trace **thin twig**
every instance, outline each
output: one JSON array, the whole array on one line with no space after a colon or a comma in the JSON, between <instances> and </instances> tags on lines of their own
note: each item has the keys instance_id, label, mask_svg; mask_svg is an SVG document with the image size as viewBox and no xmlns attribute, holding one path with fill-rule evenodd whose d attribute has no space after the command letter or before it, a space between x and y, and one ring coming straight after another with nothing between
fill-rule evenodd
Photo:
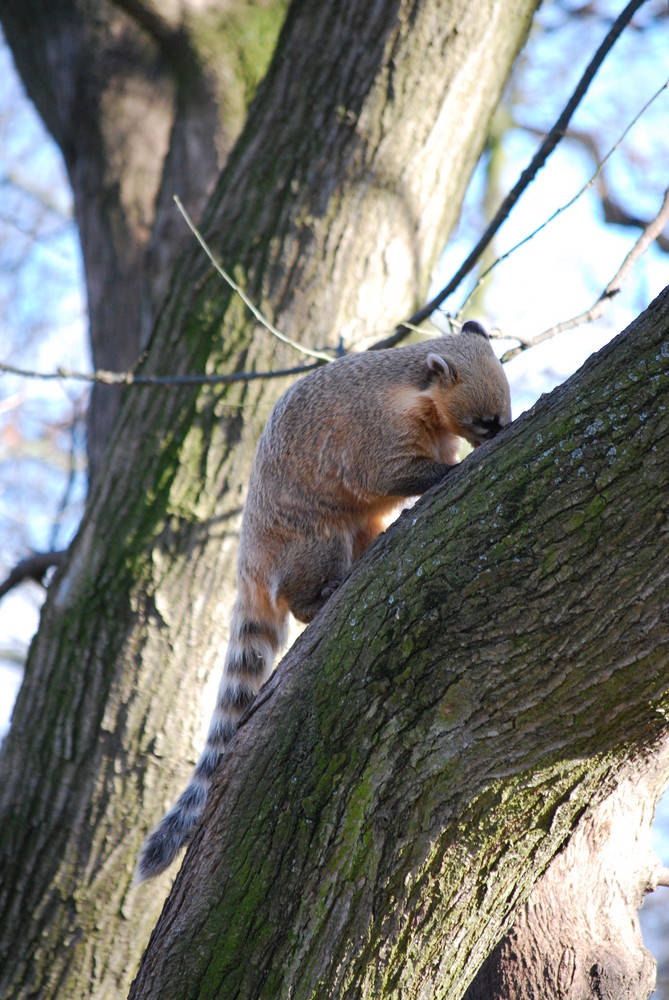
<instances>
[{"instance_id":1,"label":"thin twig","mask_svg":"<svg viewBox=\"0 0 669 1000\"><path fill-rule=\"evenodd\" d=\"M620 204L611 193L605 176L602 171L597 178L598 202L602 209L604 221L608 224L639 229L644 229L649 220L632 213ZM587 130L570 127L565 136L584 147L597 166L602 161L603 157L595 137ZM665 253L669 253L669 237L661 234L656 241L658 248ZM517 126L527 132L534 134L544 134L539 130L526 123ZM665 84L662 89L666 89L669 84Z\"/></svg>"},{"instance_id":2,"label":"thin twig","mask_svg":"<svg viewBox=\"0 0 669 1000\"><path fill-rule=\"evenodd\" d=\"M114 372L101 369L88 373L62 367L50 372L42 372L18 367L4 362L0 362L0 371L20 377L43 380L67 380L108 385L141 386L217 385L289 376L308 372L321 365L321 361L285 369L269 371L206 375L190 374L179 376L149 376L137 375L132 372Z\"/></svg>"},{"instance_id":3,"label":"thin twig","mask_svg":"<svg viewBox=\"0 0 669 1000\"><path fill-rule=\"evenodd\" d=\"M332 356L323 352L307 348L287 337L265 318L240 287L217 260L202 235L194 224L177 195L174 195L174 200L185 221L202 247L216 270L226 282L241 299L257 320L274 336L281 341L301 353L324 362L332 361Z\"/></svg>"},{"instance_id":4,"label":"thin twig","mask_svg":"<svg viewBox=\"0 0 669 1000\"><path fill-rule=\"evenodd\" d=\"M459 285L472 269L499 229L520 197L563 137L570 119L584 96L597 71L622 32L646 0L631 0L614 22L583 74L564 109L512 189L506 197L486 230L461 266L445 287L429 302L408 319L407 324L418 325L431 315ZM407 336L408 330L406 324L400 324L392 335L375 345L376 349L394 346Z\"/></svg>"},{"instance_id":5,"label":"thin twig","mask_svg":"<svg viewBox=\"0 0 669 1000\"><path fill-rule=\"evenodd\" d=\"M641 256L657 238L669 220L669 189L667 189L660 211L646 226L636 242L626 256L617 272L609 282L596 301L588 310L570 319L561 322L533 337L521 339L519 345L506 352L501 360L505 362L520 353L547 340L560 333L593 321L601 316L609 302L620 292L623 283Z\"/></svg>"},{"instance_id":6,"label":"thin twig","mask_svg":"<svg viewBox=\"0 0 669 1000\"><path fill-rule=\"evenodd\" d=\"M478 288L498 264L509 258L516 251L532 239L552 222L561 214L573 206L582 195L595 183L609 159L620 146L628 134L651 105L669 86L669 78L644 104L638 112L628 124L618 139L597 165L595 171L583 186L577 191L575 195L564 204L556 209L547 219L521 240L494 260L481 274L463 302L458 312L460 315Z\"/></svg>"},{"instance_id":7,"label":"thin twig","mask_svg":"<svg viewBox=\"0 0 669 1000\"><path fill-rule=\"evenodd\" d=\"M107 385L141 386L213 385L273 378L305 373L322 364L331 362L333 358L331 354L307 348L285 336L265 318L250 299L216 259L208 245L190 217L179 198L175 195L174 200L184 219L217 271L240 298L258 321L273 335L299 352L316 360L315 364L296 366L292 368L263 372L236 373L224 375L210 375L154 376L138 375L131 371L117 372L101 369L88 373L62 367L50 372L41 372L18 367L5 362L0 362L0 371L26 378L46 380L68 380Z\"/></svg>"}]
</instances>

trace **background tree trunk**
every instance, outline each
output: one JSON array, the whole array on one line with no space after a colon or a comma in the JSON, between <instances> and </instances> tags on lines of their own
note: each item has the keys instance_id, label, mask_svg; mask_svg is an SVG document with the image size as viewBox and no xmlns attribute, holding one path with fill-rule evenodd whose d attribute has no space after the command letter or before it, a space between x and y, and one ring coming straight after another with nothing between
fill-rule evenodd
<instances>
[{"instance_id":1,"label":"background tree trunk","mask_svg":"<svg viewBox=\"0 0 669 1000\"><path fill-rule=\"evenodd\" d=\"M139 896L129 888L138 845L185 779L196 752L204 712L200 696L207 676L219 669L232 588L238 520L255 439L286 380L208 388L141 389L128 394L104 469L95 481L81 529L50 591L2 754L0 784L0 990L4 996L122 996L160 908L164 880ZM430 0L329 4L300 0L291 6L276 56L205 215L205 236L267 316L293 337L311 345L361 340L390 327L416 304L458 209L500 91L528 30L535 0L520 4ZM195 247L184 256L148 347L146 373L260 370L295 362L296 356L256 327Z\"/></svg>"},{"instance_id":2,"label":"background tree trunk","mask_svg":"<svg viewBox=\"0 0 669 1000\"><path fill-rule=\"evenodd\" d=\"M132 370L146 345L176 261L189 236L174 208L173 195L177 193L191 214L198 218L243 123L247 105L271 57L287 1L244 0L234 5L186 0L177 5L144 3L140 0L65 0L57 3L0 1L0 20L27 90L63 154L74 195L75 214L81 241L87 289L93 367L117 371ZM96 384L88 408L87 431L90 477L97 475L119 409L122 389Z\"/></svg>"},{"instance_id":3,"label":"background tree trunk","mask_svg":"<svg viewBox=\"0 0 669 1000\"><path fill-rule=\"evenodd\" d=\"M630 838L621 857L620 817L651 807L669 776L669 671L669 564L669 289L631 328L489 446L479 449L382 536L295 646L257 697L226 758L202 828L194 839L131 990L132 1000L167 995L178 997L460 997L536 880L555 857L550 887L524 915L527 950L516 951L516 968L507 963L505 989L479 995L514 997L646 997L652 986L652 960L641 944L635 910L660 867L647 847Z\"/></svg>"},{"instance_id":4,"label":"background tree trunk","mask_svg":"<svg viewBox=\"0 0 669 1000\"><path fill-rule=\"evenodd\" d=\"M493 950L465 995L465 1000L559 1000L564 997L606 1000L638 1000L650 995L655 985L656 962L643 945L637 913L645 894L658 886L658 860L651 849L650 830L655 805L669 778L669 740L663 739L654 750L621 766L619 786L583 819L563 851L558 854L533 889L528 902L520 909L510 933Z\"/></svg>"}]
</instances>

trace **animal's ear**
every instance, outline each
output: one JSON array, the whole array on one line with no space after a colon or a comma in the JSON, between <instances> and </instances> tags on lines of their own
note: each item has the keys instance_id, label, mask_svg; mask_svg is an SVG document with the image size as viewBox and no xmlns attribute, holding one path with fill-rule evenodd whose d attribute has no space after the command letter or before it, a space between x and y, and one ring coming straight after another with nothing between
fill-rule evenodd
<instances>
[{"instance_id":1,"label":"animal's ear","mask_svg":"<svg viewBox=\"0 0 669 1000\"><path fill-rule=\"evenodd\" d=\"M454 365L441 356L431 351L427 356L426 361L429 370L435 374L441 376L449 381L456 382L459 376L457 370Z\"/></svg>"},{"instance_id":2,"label":"animal's ear","mask_svg":"<svg viewBox=\"0 0 669 1000\"><path fill-rule=\"evenodd\" d=\"M461 334L475 334L481 336L487 340L490 340L489 335L481 323L475 320L468 320L463 325L461 329Z\"/></svg>"}]
</instances>

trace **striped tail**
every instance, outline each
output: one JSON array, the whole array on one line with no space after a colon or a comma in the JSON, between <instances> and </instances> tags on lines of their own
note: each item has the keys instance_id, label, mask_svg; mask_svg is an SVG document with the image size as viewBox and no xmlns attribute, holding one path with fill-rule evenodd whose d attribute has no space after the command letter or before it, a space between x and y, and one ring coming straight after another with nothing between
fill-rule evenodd
<instances>
[{"instance_id":1,"label":"striped tail","mask_svg":"<svg viewBox=\"0 0 669 1000\"><path fill-rule=\"evenodd\" d=\"M230 638L216 703L205 746L188 784L174 805L144 841L140 850L135 876L135 884L154 877L170 865L179 852L190 840L203 812L212 779L219 761L236 730L241 716L271 672L275 656L286 640L286 614L252 614L240 593L233 609Z\"/></svg>"}]
</instances>

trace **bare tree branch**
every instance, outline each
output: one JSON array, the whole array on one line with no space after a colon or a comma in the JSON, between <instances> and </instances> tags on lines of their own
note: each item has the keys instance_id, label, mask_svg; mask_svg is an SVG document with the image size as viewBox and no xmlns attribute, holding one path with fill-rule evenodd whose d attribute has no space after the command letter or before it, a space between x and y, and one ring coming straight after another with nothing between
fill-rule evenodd
<instances>
[{"instance_id":1,"label":"bare tree branch","mask_svg":"<svg viewBox=\"0 0 669 1000\"><path fill-rule=\"evenodd\" d=\"M505 198L493 219L458 271L437 295L409 318L407 322L400 324L392 335L374 345L375 349L391 347L405 339L409 331L409 324L418 325L431 315L460 284L474 266L501 226L520 197L564 136L569 122L598 70L611 49L636 12L646 0L631 0L614 22L583 74L564 109L512 189Z\"/></svg>"},{"instance_id":2,"label":"bare tree branch","mask_svg":"<svg viewBox=\"0 0 669 1000\"><path fill-rule=\"evenodd\" d=\"M495 259L479 276L476 282L459 309L459 316L478 288L493 270L503 261L509 258L513 253L526 244L536 236L560 215L575 204L579 199L601 176L605 164L619 147L629 132L650 106L669 86L668 79L644 104L628 124L618 139L603 157L597 163L595 172L567 202L560 206L543 222L505 252ZM639 224L644 228L649 224L644 222Z\"/></svg>"},{"instance_id":3,"label":"bare tree branch","mask_svg":"<svg viewBox=\"0 0 669 1000\"><path fill-rule=\"evenodd\" d=\"M61 564L66 554L64 550L41 553L35 553L19 562L10 572L6 579L0 585L0 599L25 580L30 579L41 584L48 569Z\"/></svg>"},{"instance_id":4,"label":"bare tree branch","mask_svg":"<svg viewBox=\"0 0 669 1000\"><path fill-rule=\"evenodd\" d=\"M216 258L199 230L194 224L179 198L175 194L174 201L179 211L217 272L239 297L252 314L272 335L298 352L326 363L332 360L332 355L308 348L289 338L268 321Z\"/></svg>"},{"instance_id":5,"label":"bare tree branch","mask_svg":"<svg viewBox=\"0 0 669 1000\"><path fill-rule=\"evenodd\" d=\"M577 316L559 323L532 338L521 339L519 345L506 352L501 359L504 363L518 354L551 338L557 334L595 320L602 315L607 305L620 291L623 283L641 256L657 238L669 220L669 189L666 190L662 206L655 218L648 223L616 273L593 305L587 310Z\"/></svg>"},{"instance_id":6,"label":"bare tree branch","mask_svg":"<svg viewBox=\"0 0 669 1000\"><path fill-rule=\"evenodd\" d=\"M596 174L596 185L603 212L604 221L609 224L633 228L645 229L648 224L649 219L643 219L624 208L611 194L604 171L598 170ZM569 128L565 137L573 140L583 146L589 153L597 165L601 166L610 154L603 155L595 138L589 131ZM669 238L660 232L656 240L658 246L664 253L669 253ZM537 134L539 130L525 124L520 127L527 131ZM631 124L635 123L639 116L637 115ZM665 84L662 90L666 89L669 84ZM653 99L659 95L660 90ZM640 113L644 112L645 106Z\"/></svg>"},{"instance_id":7,"label":"bare tree branch","mask_svg":"<svg viewBox=\"0 0 669 1000\"><path fill-rule=\"evenodd\" d=\"M138 375L131 371L119 372L100 370L88 373L64 367L60 367L53 371L46 372L22 368L5 362L0 362L0 371L26 378L45 380L67 380L109 385L144 386L217 385L281 377L305 373L319 366L322 362L271 371L255 372L240 372L228 374L191 374L179 376L158 376Z\"/></svg>"}]
</instances>

